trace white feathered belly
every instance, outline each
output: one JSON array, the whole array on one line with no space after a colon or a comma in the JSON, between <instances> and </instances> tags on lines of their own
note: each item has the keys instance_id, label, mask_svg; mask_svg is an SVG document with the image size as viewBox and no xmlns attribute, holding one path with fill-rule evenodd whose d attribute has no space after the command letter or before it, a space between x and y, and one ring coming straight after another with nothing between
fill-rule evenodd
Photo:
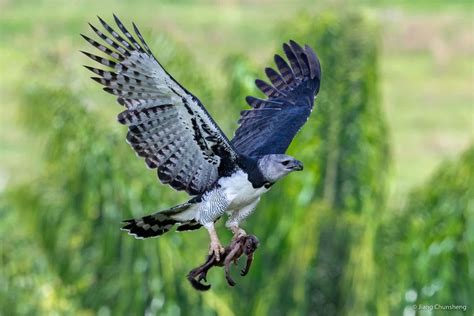
<instances>
[{"instance_id":1,"label":"white feathered belly","mask_svg":"<svg viewBox=\"0 0 474 316\"><path fill-rule=\"evenodd\" d=\"M205 194L202 201L193 205L183 212L172 216L172 218L181 221L186 221L194 219L200 221L212 223L226 212L230 214L235 211L239 211L245 207L257 201L261 195L270 189L263 187L255 189L249 181L247 174L240 170L228 177L222 178L218 181L219 186L213 190ZM226 201L222 203L222 199ZM226 205L222 208L224 203Z\"/></svg>"},{"instance_id":2,"label":"white feathered belly","mask_svg":"<svg viewBox=\"0 0 474 316\"><path fill-rule=\"evenodd\" d=\"M229 177L221 178L218 183L223 191L225 196L230 203L228 210L237 210L248 205L253 202L263 194L269 190L263 186L264 187L258 188L254 188L248 178L247 174L240 170L235 173Z\"/></svg>"}]
</instances>

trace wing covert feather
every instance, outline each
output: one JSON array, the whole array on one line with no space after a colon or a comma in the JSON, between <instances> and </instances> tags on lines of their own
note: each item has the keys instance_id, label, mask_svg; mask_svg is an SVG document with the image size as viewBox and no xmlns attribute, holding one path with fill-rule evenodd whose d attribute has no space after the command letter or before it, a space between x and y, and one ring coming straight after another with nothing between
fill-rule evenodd
<instances>
[{"instance_id":1,"label":"wing covert feather","mask_svg":"<svg viewBox=\"0 0 474 316\"><path fill-rule=\"evenodd\" d=\"M148 167L157 169L157 175L161 182L166 183L178 190L183 190L192 195L201 194L211 187L220 176L236 166L237 155L229 141L199 100L169 75L154 56L134 23L134 31L140 42L140 44L114 14L114 19L121 34L99 17L99 21L109 35L90 24L90 26L104 44L83 35L84 39L108 57L102 57L83 51L86 56L111 69L107 70L85 66L97 76L91 78L104 86L105 91L117 96L117 102L126 108L117 118L120 123L128 126L127 141L139 156L144 158ZM222 164L227 168L218 168Z\"/></svg>"}]
</instances>

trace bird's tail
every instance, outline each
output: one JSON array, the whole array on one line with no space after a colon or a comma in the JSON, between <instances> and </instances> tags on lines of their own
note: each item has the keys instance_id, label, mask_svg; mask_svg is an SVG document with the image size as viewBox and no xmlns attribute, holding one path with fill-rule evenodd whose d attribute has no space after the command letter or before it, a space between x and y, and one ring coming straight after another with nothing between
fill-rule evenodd
<instances>
[{"instance_id":1,"label":"bird's tail","mask_svg":"<svg viewBox=\"0 0 474 316\"><path fill-rule=\"evenodd\" d=\"M177 231L195 230L203 226L194 219L197 208L197 204L188 202L176 206L170 209L161 211L136 219L129 219L122 222L126 225L121 228L139 239L159 236L169 231L174 225L178 224Z\"/></svg>"}]
</instances>

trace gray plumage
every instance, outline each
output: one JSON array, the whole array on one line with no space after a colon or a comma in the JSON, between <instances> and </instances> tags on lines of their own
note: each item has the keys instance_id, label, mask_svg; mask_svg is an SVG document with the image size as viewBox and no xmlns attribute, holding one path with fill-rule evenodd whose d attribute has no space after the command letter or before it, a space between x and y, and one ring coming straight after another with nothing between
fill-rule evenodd
<instances>
[{"instance_id":1,"label":"gray plumage","mask_svg":"<svg viewBox=\"0 0 474 316\"><path fill-rule=\"evenodd\" d=\"M113 38L107 36L90 24L94 32L112 48L107 47L86 36L82 35L88 42L116 61L110 60L84 52L85 55L102 64L111 67L113 72L87 66L85 67L100 77L91 78L105 86L104 90L117 96L117 101L127 109L118 116L119 122L130 127L126 139L139 156L144 158L148 167L157 169L157 173L161 182L169 184L174 188L195 195L205 193L219 177L218 168L222 160L227 160L230 169L234 167L237 156L226 137L206 111L201 102L176 82L164 69L154 57L137 28L133 27L142 44L137 42L121 22L114 16L117 25L124 35L123 37L113 30L106 22L99 18L100 22Z\"/></svg>"},{"instance_id":2,"label":"gray plumage","mask_svg":"<svg viewBox=\"0 0 474 316\"><path fill-rule=\"evenodd\" d=\"M108 57L102 57L83 51L87 57L110 69L106 70L88 66L84 66L97 76L91 78L104 86L104 90L116 96L117 102L126 108L118 116L118 121L128 127L127 140L138 156L143 158L149 168L156 169L160 181L194 196L190 201L170 209L139 218L126 221L123 229L140 238L159 236L175 226L178 231L191 230L204 226L210 231L212 241L216 239L213 223L227 212L230 216L226 225L236 233L240 230L239 223L254 210L262 195L279 179L293 171L302 170L303 164L292 157L284 154L296 133L307 120L312 110L315 96L319 90L321 75L319 60L313 50L308 46L302 47L293 41L282 46L288 61L275 54L277 70L266 67L265 71L270 83L256 79L256 85L268 98L262 99L249 96L245 99L252 109L241 112L238 128L232 141L227 138L199 100L182 86L165 70L154 56L137 27L133 23L134 36L115 15L115 21L121 34L99 17L99 21L106 33L91 25L92 30L105 44L83 35L85 40Z\"/></svg>"},{"instance_id":3,"label":"gray plumage","mask_svg":"<svg viewBox=\"0 0 474 316\"><path fill-rule=\"evenodd\" d=\"M258 161L258 166L261 171L263 176L268 183L274 183L281 178L285 176L289 173L296 170L303 170L303 164L299 161L290 156L282 154L272 154L261 157Z\"/></svg>"}]
</instances>

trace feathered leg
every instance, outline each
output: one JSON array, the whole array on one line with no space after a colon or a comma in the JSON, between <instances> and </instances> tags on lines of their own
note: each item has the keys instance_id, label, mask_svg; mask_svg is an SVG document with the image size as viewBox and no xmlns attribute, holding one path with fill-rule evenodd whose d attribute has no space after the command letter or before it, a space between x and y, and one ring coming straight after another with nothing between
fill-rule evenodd
<instances>
[{"instance_id":1,"label":"feathered leg","mask_svg":"<svg viewBox=\"0 0 474 316\"><path fill-rule=\"evenodd\" d=\"M219 240L214 226L214 222L222 216L229 205L229 201L226 199L225 195L221 189L214 189L204 195L200 204L196 218L197 221L201 224L208 230L210 238L210 248L209 253L210 255L214 254L217 261L220 261L221 254L224 250Z\"/></svg>"},{"instance_id":2,"label":"feathered leg","mask_svg":"<svg viewBox=\"0 0 474 316\"><path fill-rule=\"evenodd\" d=\"M241 228L239 226L241 221L245 219L247 217L253 212L257 205L259 201L259 197L255 201L243 208L237 211L234 211L229 218L225 224L227 228L228 228L232 231L234 236L233 240L239 239L237 238L247 235L245 231Z\"/></svg>"},{"instance_id":3,"label":"feathered leg","mask_svg":"<svg viewBox=\"0 0 474 316\"><path fill-rule=\"evenodd\" d=\"M235 240L239 238L247 235L246 231L241 228L237 225L233 225L235 226L230 226L229 228L233 233L233 239L231 240Z\"/></svg>"}]
</instances>

